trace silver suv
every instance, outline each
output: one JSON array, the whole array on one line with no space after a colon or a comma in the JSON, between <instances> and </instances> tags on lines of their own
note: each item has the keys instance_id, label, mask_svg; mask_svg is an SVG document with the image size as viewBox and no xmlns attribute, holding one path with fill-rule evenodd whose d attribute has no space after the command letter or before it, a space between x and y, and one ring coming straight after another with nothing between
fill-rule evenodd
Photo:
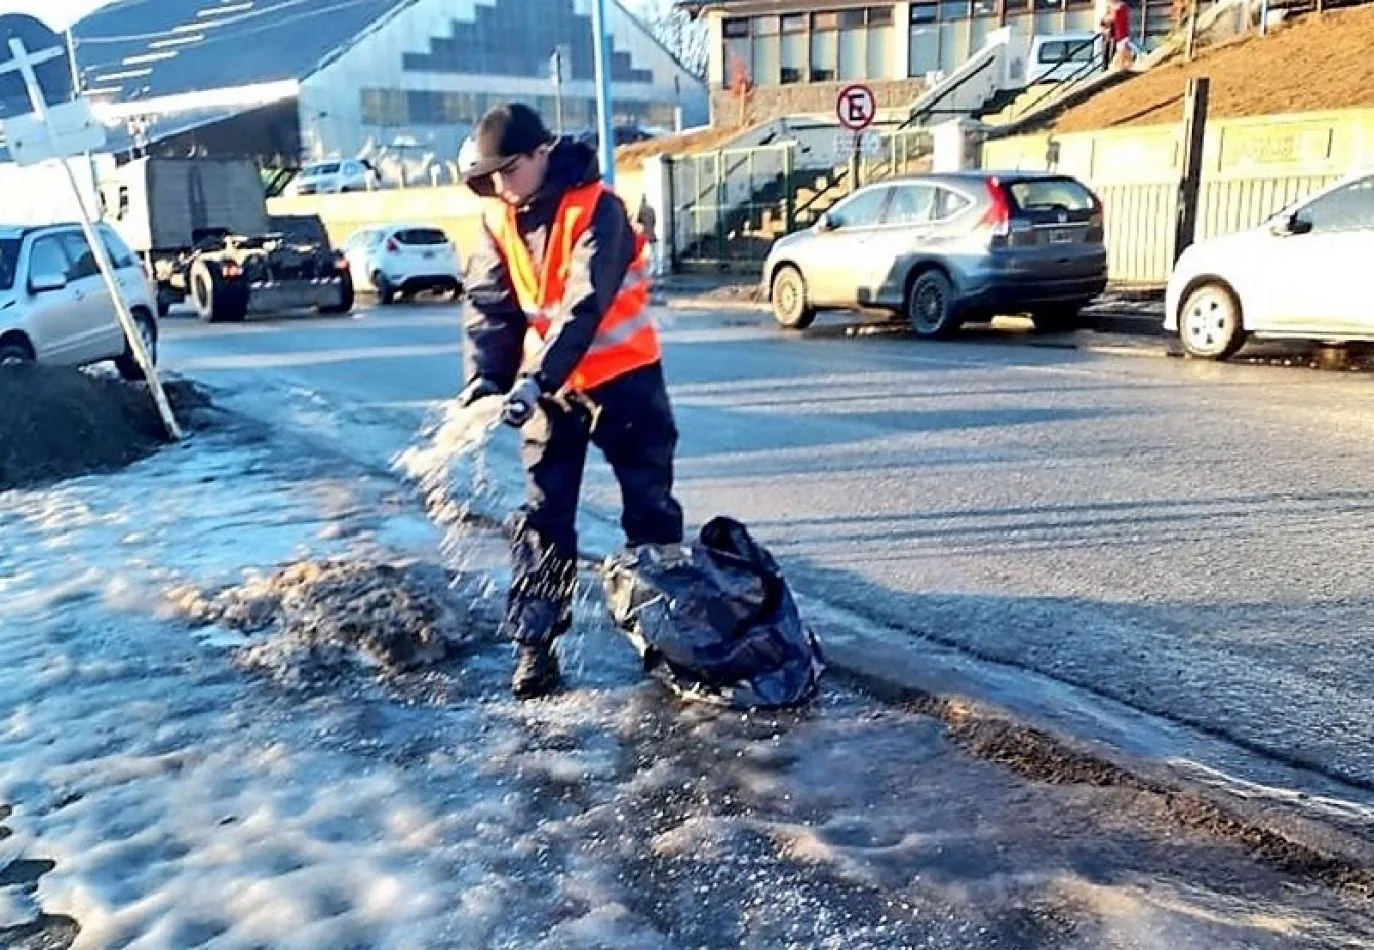
<instances>
[{"instance_id":1,"label":"silver suv","mask_svg":"<svg viewBox=\"0 0 1374 950\"><path fill-rule=\"evenodd\" d=\"M1103 290L1108 279L1102 203L1088 188L1068 176L1040 173L979 171L928 175L892 180L861 189L822 217L815 227L779 239L771 251L762 277L778 323L791 329L808 327L819 309L875 308L903 312L917 337L943 337L963 323L989 319L998 314L1029 313L1039 329L1070 329L1078 324L1080 310Z\"/></svg>"},{"instance_id":2,"label":"silver suv","mask_svg":"<svg viewBox=\"0 0 1374 950\"><path fill-rule=\"evenodd\" d=\"M74 367L113 359L122 377L133 380L143 378L117 320L115 308L80 225L62 224L37 227L0 227L0 364L33 361ZM97 227L116 271L116 278L150 354L156 359L158 328L156 317L156 291L141 263L111 228L102 224Z\"/></svg>"}]
</instances>

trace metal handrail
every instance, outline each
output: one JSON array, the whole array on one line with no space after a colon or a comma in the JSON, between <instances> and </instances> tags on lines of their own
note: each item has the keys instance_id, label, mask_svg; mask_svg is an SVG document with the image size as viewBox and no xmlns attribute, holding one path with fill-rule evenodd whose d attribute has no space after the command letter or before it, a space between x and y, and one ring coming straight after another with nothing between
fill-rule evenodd
<instances>
[{"instance_id":1,"label":"metal handrail","mask_svg":"<svg viewBox=\"0 0 1374 950\"><path fill-rule=\"evenodd\" d=\"M969 72L957 82L950 86L941 93L939 97L919 110L913 110L906 120L897 126L896 131L900 131L914 125L923 124L923 120L940 112L933 107L939 102L963 86L967 82L980 74L993 65L994 59L990 57L975 69Z\"/></svg>"},{"instance_id":2,"label":"metal handrail","mask_svg":"<svg viewBox=\"0 0 1374 950\"><path fill-rule=\"evenodd\" d=\"M1089 75L1102 72L1101 63L1094 59L1082 64L1066 81L1055 84L1047 89L1028 106L1018 111L1017 118L1033 112L1045 99L1056 93L1062 93ZM1094 37L1093 39L1082 41L1067 51L1051 66L1050 71L1071 61L1074 54L1087 47L1096 47L1100 37Z\"/></svg>"}]
</instances>

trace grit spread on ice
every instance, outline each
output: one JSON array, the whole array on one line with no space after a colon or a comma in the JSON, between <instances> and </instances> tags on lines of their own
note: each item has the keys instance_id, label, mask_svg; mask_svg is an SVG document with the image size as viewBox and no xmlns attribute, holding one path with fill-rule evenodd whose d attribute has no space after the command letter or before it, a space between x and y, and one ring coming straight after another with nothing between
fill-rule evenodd
<instances>
[{"instance_id":1,"label":"grit spread on ice","mask_svg":"<svg viewBox=\"0 0 1374 950\"><path fill-rule=\"evenodd\" d=\"M440 536L389 482L310 452L225 432L205 434L118 473L0 495L0 735L0 826L0 946L111 948L846 948L1042 948L1337 947L1371 939L1367 905L1254 865L1238 848L1160 824L1161 805L1136 790L1032 785L954 748L939 722L873 703L833 685L804 713L747 716L679 705L641 673L634 654L588 602L562 648L571 688L549 700L521 705L506 695L510 650L491 635L505 560L502 538L471 523L461 532L462 566L443 569L479 585L451 615L427 614ZM432 617L460 646L365 664L327 651L329 678L264 676L237 662L252 645L339 643L347 624L320 608L346 588L413 631L408 619ZM187 625L185 591L207 591L211 626Z\"/></svg>"}]
</instances>

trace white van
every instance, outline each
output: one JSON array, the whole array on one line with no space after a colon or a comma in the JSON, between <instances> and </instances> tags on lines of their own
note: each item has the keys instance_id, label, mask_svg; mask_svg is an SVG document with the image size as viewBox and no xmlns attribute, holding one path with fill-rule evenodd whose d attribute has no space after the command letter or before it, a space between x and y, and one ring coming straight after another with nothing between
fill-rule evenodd
<instances>
[{"instance_id":1,"label":"white van","mask_svg":"<svg viewBox=\"0 0 1374 950\"><path fill-rule=\"evenodd\" d=\"M1027 84L1068 82L1088 76L1101 67L1103 56L1102 39L1099 34L1084 32L1032 36L1027 74Z\"/></svg>"}]
</instances>

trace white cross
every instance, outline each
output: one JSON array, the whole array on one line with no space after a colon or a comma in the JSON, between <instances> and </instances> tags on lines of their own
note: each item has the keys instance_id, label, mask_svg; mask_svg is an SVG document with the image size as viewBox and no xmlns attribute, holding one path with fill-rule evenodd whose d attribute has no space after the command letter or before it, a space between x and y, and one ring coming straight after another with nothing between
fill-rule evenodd
<instances>
[{"instance_id":1,"label":"white cross","mask_svg":"<svg viewBox=\"0 0 1374 950\"><path fill-rule=\"evenodd\" d=\"M8 43L12 58L9 63L0 64L0 75L15 72L21 73L35 112L42 120L46 121L46 103L39 85L34 67L38 66L63 56L66 52L60 47L53 47L31 55L27 51L22 41L17 38L11 38Z\"/></svg>"}]
</instances>

